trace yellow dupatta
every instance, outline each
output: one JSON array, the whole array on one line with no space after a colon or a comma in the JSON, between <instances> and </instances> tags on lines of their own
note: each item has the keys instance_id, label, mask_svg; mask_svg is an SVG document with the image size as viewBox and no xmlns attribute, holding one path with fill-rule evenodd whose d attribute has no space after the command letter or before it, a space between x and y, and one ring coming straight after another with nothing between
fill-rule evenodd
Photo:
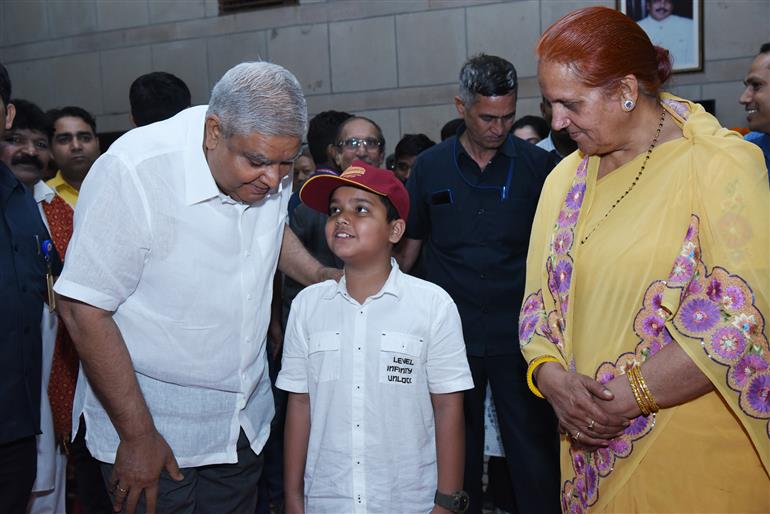
<instances>
[{"instance_id":1,"label":"yellow dupatta","mask_svg":"<svg viewBox=\"0 0 770 514\"><path fill-rule=\"evenodd\" d=\"M750 479L764 485L759 502L770 506L770 482L766 478L770 463L770 354L765 327L770 279L770 192L761 152L724 128L698 105L663 94L662 103L682 129L683 137L656 147L638 184L605 219L608 209L627 188L642 163L643 154L597 182L598 157L584 157L577 152L563 161L546 181L535 219L528 257L526 294L520 317L520 342L531 369L545 359L556 360L566 367L604 382L624 373L629 365L639 365L665 345L676 341L714 385L717 391L693 402L659 412L657 416L636 418L627 431L607 448L590 453L572 448L566 438L562 443L562 505L565 512L602 511L625 489L643 461L654 462L667 437L699 419L725 427L720 437L744 441L737 445L755 457ZM584 245L579 241L593 230L591 237ZM682 442L695 445L695 455L699 438ZM711 434L704 434L702 444L709 444Z\"/></svg>"}]
</instances>

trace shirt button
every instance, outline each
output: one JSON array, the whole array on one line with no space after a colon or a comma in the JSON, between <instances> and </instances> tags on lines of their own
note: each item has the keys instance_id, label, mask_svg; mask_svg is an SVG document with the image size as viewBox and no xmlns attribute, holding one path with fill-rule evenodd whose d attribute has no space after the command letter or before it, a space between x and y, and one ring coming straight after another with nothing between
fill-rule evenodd
<instances>
[{"instance_id":1,"label":"shirt button","mask_svg":"<svg viewBox=\"0 0 770 514\"><path fill-rule=\"evenodd\" d=\"M485 213L485 209L482 208L477 211L477 215L483 215Z\"/></svg>"}]
</instances>

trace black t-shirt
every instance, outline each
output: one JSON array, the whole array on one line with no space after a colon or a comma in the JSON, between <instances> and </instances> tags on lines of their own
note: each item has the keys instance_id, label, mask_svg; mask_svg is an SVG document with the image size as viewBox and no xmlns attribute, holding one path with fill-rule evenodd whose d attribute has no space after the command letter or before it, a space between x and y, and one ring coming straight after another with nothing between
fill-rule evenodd
<instances>
[{"instance_id":1,"label":"black t-shirt","mask_svg":"<svg viewBox=\"0 0 770 514\"><path fill-rule=\"evenodd\" d=\"M554 155L511 135L482 172L460 143L457 135L420 154L414 165L408 183L411 205L406 234L407 238L422 240L426 246L424 268L425 278L445 289L455 301L461 316L468 354L472 356L497 355L518 352L518 316L524 294L525 266L531 228L541 189L546 177L556 163Z\"/></svg>"}]
</instances>

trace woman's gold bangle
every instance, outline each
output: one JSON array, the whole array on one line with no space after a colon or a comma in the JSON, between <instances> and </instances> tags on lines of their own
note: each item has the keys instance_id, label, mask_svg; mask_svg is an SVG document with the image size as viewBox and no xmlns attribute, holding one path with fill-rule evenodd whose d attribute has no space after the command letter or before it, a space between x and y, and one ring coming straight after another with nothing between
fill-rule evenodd
<instances>
[{"instance_id":1,"label":"woman's gold bangle","mask_svg":"<svg viewBox=\"0 0 770 514\"><path fill-rule=\"evenodd\" d=\"M636 401L643 416L648 416L659 411L659 407L652 396L650 391L642 375L639 367L634 366L629 369L627 373L630 385Z\"/></svg>"},{"instance_id":2,"label":"woman's gold bangle","mask_svg":"<svg viewBox=\"0 0 770 514\"><path fill-rule=\"evenodd\" d=\"M527 383L531 392L540 398L545 398L535 384L533 376L536 369L542 364L549 362L556 362L561 364L559 360L555 357L547 355L543 355L534 359L529 363L527 373Z\"/></svg>"}]
</instances>

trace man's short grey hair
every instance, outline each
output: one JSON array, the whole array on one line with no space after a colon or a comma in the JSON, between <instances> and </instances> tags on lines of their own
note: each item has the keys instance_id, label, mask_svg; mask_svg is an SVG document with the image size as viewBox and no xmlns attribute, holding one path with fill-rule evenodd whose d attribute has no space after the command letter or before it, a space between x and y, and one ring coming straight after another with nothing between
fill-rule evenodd
<instances>
[{"instance_id":1,"label":"man's short grey hair","mask_svg":"<svg viewBox=\"0 0 770 514\"><path fill-rule=\"evenodd\" d=\"M487 97L498 96L504 96L517 91L517 73L512 63L500 57L483 54L479 54L469 59L463 66L460 72L459 96L466 107L473 105L479 95Z\"/></svg>"},{"instance_id":2,"label":"man's short grey hair","mask_svg":"<svg viewBox=\"0 0 770 514\"><path fill-rule=\"evenodd\" d=\"M266 62L244 62L230 69L214 86L206 115L217 115L224 137L257 133L269 136L293 136L303 139L307 128L307 106L300 84L291 72L278 65Z\"/></svg>"}]
</instances>

